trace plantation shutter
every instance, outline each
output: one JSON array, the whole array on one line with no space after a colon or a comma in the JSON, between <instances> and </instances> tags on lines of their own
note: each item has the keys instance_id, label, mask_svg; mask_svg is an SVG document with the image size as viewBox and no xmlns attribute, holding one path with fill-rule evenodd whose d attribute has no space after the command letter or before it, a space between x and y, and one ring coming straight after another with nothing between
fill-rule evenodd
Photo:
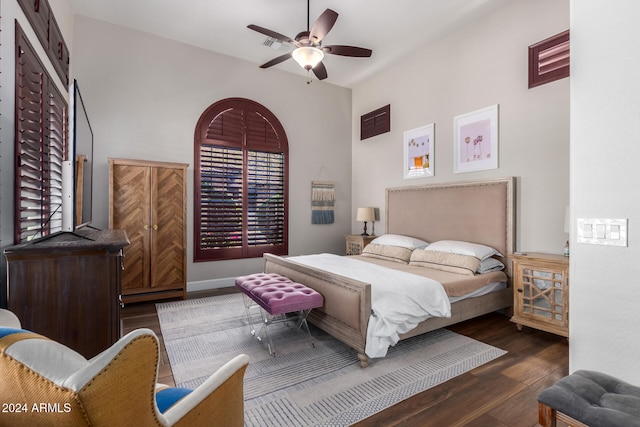
<instances>
[{"instance_id":1,"label":"plantation shutter","mask_svg":"<svg viewBox=\"0 0 640 427\"><path fill-rule=\"evenodd\" d=\"M248 225L248 246L253 247L264 245L281 244L284 239L284 223L285 219L284 200L284 155L280 153L272 153L249 150L248 155Z\"/></svg>"},{"instance_id":2,"label":"plantation shutter","mask_svg":"<svg viewBox=\"0 0 640 427\"><path fill-rule=\"evenodd\" d=\"M194 229L196 234L194 256L196 261L257 257L266 252L286 254L288 249L287 216L287 157L288 147L284 130L277 119L264 107L250 100L233 98L221 101L208 108L201 117L196 128L195 225Z\"/></svg>"},{"instance_id":3,"label":"plantation shutter","mask_svg":"<svg viewBox=\"0 0 640 427\"><path fill-rule=\"evenodd\" d=\"M62 230L62 163L65 159L67 147L66 143L67 109L66 102L55 86L35 52L18 26L16 41L16 116L15 155L16 156L14 241L18 243L53 233Z\"/></svg>"},{"instance_id":4,"label":"plantation shutter","mask_svg":"<svg viewBox=\"0 0 640 427\"><path fill-rule=\"evenodd\" d=\"M217 249L236 248L239 256L241 254L243 225L242 212L239 208L242 204L242 182L243 162L242 149L211 146L201 146L201 203L200 207L201 237L201 250L208 251Z\"/></svg>"},{"instance_id":5,"label":"plantation shutter","mask_svg":"<svg viewBox=\"0 0 640 427\"><path fill-rule=\"evenodd\" d=\"M50 232L62 230L62 205L63 201L62 182L62 164L67 156L66 134L67 136L67 105L65 100L55 87L51 85L48 95L48 109L46 115L45 127L44 150L48 154L47 185L49 192L49 197L48 204L50 212L47 218Z\"/></svg>"}]
</instances>

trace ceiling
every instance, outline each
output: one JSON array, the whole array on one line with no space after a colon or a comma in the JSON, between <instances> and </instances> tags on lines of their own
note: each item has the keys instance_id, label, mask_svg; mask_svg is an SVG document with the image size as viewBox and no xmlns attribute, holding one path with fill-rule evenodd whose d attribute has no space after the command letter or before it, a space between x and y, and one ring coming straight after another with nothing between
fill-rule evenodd
<instances>
[{"instance_id":1,"label":"ceiling","mask_svg":"<svg viewBox=\"0 0 640 427\"><path fill-rule=\"evenodd\" d=\"M178 41L252 62L257 66L291 50L286 44L276 49L263 44L268 38L246 27L250 24L255 24L293 38L300 32L307 29L307 0L71 0L74 13ZM460 25L471 22L497 6L511 0L341 0L310 0L310 24L326 9L331 8L339 14L336 24L323 41L324 45L341 44L368 48L374 50L371 58L355 58L327 55L323 61L328 71L328 78L323 81L346 87L352 87L364 79L392 64L410 52L427 45L453 31ZM276 69L303 75L308 74L291 59L264 71L268 73Z\"/></svg>"}]
</instances>

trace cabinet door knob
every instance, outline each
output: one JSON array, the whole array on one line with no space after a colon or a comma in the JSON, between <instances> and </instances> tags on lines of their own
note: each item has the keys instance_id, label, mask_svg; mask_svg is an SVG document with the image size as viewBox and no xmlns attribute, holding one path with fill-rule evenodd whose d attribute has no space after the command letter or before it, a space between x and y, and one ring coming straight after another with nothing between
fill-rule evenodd
<instances>
[{"instance_id":1,"label":"cabinet door knob","mask_svg":"<svg viewBox=\"0 0 640 427\"><path fill-rule=\"evenodd\" d=\"M156 224L153 225L153 230L157 230L158 229L158 225Z\"/></svg>"},{"instance_id":2,"label":"cabinet door knob","mask_svg":"<svg viewBox=\"0 0 640 427\"><path fill-rule=\"evenodd\" d=\"M523 289L517 289L518 292L522 293L523 291Z\"/></svg>"}]
</instances>

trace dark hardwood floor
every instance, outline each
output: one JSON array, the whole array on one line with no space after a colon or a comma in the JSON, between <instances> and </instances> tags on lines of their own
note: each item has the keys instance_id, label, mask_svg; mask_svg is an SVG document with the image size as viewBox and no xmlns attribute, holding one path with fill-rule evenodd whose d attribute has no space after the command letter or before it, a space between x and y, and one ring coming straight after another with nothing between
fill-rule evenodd
<instances>
[{"instance_id":1,"label":"dark hardwood floor","mask_svg":"<svg viewBox=\"0 0 640 427\"><path fill-rule=\"evenodd\" d=\"M448 327L453 331L508 351L506 355L402 402L355 425L358 426L431 426L444 427L459 426L482 427L514 427L537 426L537 394L564 376L568 374L568 342L566 338L525 327L521 332L503 315L495 313ZM162 352L159 382L174 385L172 373L165 351L154 303L129 304L122 311L124 333L143 327L151 329L160 337ZM230 288L189 294L189 298L194 298L236 291Z\"/></svg>"}]
</instances>

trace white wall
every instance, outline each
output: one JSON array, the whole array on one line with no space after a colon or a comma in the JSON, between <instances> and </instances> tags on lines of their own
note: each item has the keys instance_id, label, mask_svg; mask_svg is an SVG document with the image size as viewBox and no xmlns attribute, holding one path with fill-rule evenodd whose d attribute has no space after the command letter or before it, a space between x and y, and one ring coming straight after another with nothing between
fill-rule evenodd
<instances>
[{"instance_id":1,"label":"white wall","mask_svg":"<svg viewBox=\"0 0 640 427\"><path fill-rule=\"evenodd\" d=\"M434 44L414 53L388 70L353 88L353 207L370 206L380 208L381 221L375 223L377 235L384 232L385 188L390 187L508 176L517 176L517 246L518 250L561 253L568 235L563 232L565 208L569 203L569 78L528 90L528 46L569 28L569 0L520 0L506 3L478 21L460 28L454 33ZM459 115L499 103L499 168L495 170L453 174L453 117ZM403 180L403 132L430 123L435 123L435 177ZM360 115L391 103L391 132L360 142ZM363 224L352 221L352 231L360 231Z\"/></svg>"},{"instance_id":2,"label":"white wall","mask_svg":"<svg viewBox=\"0 0 640 427\"><path fill-rule=\"evenodd\" d=\"M351 90L317 81L307 85L305 78L274 69L262 70L257 65L176 42L76 15L74 21L74 49L72 61L75 76L78 80L95 136L94 224L100 227L108 226L108 157L117 157L190 163L188 174L188 290L229 284L229 280L214 284L215 279L226 279L262 270L262 259L193 263L193 142L195 125L202 112L216 101L229 97L245 97L261 103L275 114L283 125L289 141L290 175L289 254L302 254L322 251L344 253L344 234L349 232L351 225ZM313 179L332 180L336 182L336 223L331 225L311 225L310 186Z\"/></svg>"},{"instance_id":3,"label":"white wall","mask_svg":"<svg viewBox=\"0 0 640 427\"><path fill-rule=\"evenodd\" d=\"M571 204L574 218L629 218L628 247L608 247L574 243L571 255L570 370L591 369L608 373L640 386L638 323L640 319L638 307L640 303L640 198L638 194L640 147L640 82L638 78L640 29L636 21L640 13L640 3L635 0L622 0L606 3L596 0L571 0Z\"/></svg>"}]
</instances>

